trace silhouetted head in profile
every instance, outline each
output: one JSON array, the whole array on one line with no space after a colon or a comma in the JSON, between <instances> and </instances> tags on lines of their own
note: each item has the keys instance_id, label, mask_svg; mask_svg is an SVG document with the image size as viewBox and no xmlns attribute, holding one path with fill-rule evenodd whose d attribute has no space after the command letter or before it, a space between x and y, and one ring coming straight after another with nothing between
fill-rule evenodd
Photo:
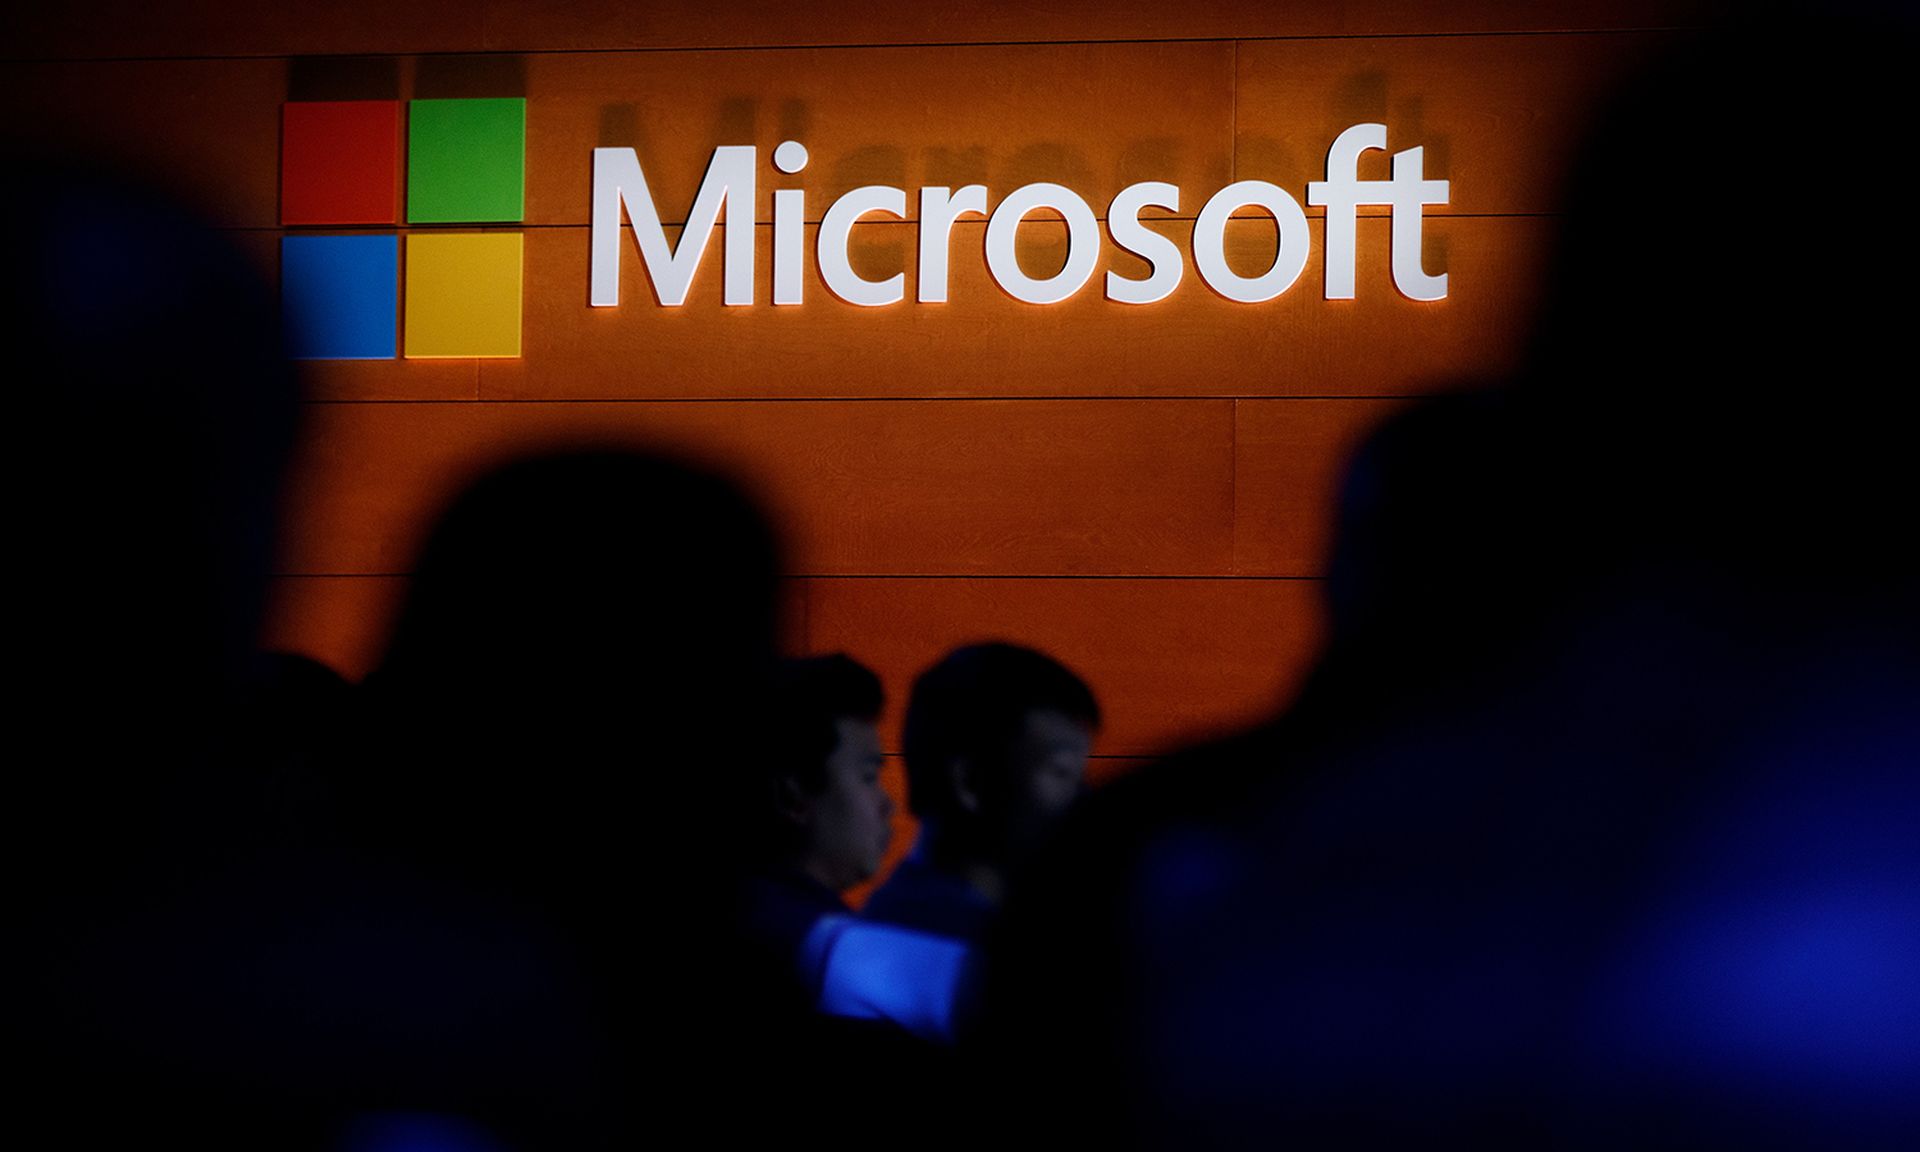
<instances>
[{"instance_id":1,"label":"silhouetted head in profile","mask_svg":"<svg viewBox=\"0 0 1920 1152\"><path fill-rule=\"evenodd\" d=\"M763 759L743 766L753 793L755 841L747 863L753 865L737 906L737 930L758 967L748 980L782 999L773 1007L802 1022L813 1017L823 978L822 953L807 943L824 918L851 914L841 893L874 875L889 843L893 806L879 779L884 757L875 724L883 702L881 682L870 670L843 654L785 660L778 668L769 707L752 724L763 732Z\"/></svg>"},{"instance_id":2,"label":"silhouetted head in profile","mask_svg":"<svg viewBox=\"0 0 1920 1152\"><path fill-rule=\"evenodd\" d=\"M884 760L876 724L883 701L882 685L872 671L844 654L783 661L776 678L765 772L769 834L767 849L772 864L800 874L832 892L841 892L870 878L878 868L890 841L893 806L879 779Z\"/></svg>"},{"instance_id":3,"label":"silhouetted head in profile","mask_svg":"<svg viewBox=\"0 0 1920 1152\"><path fill-rule=\"evenodd\" d=\"M511 463L476 482L442 516L424 548L387 656L369 683L382 764L365 782L367 800L388 845L479 887L607 926L615 902L692 900L739 856L746 828L737 764L757 761L757 728L738 721L762 710L773 651L777 560L773 534L753 504L731 482L677 462L623 451L582 451Z\"/></svg>"},{"instance_id":4,"label":"silhouetted head in profile","mask_svg":"<svg viewBox=\"0 0 1920 1152\"><path fill-rule=\"evenodd\" d=\"M876 918L961 936L976 936L1002 894L1009 873L1018 868L1079 795L1100 711L1090 689L1077 675L1043 653L1009 644L993 643L959 648L919 675L909 699L903 737L912 812L922 823L921 840L913 857L875 894L866 911Z\"/></svg>"}]
</instances>

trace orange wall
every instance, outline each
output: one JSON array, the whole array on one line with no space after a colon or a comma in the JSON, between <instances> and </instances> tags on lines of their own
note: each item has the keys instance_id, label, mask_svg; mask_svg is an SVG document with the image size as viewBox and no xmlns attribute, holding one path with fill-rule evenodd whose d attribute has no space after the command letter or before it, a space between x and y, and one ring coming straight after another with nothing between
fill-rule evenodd
<instances>
[{"instance_id":1,"label":"orange wall","mask_svg":"<svg viewBox=\"0 0 1920 1152\"><path fill-rule=\"evenodd\" d=\"M529 99L524 357L518 360L315 364L307 448L292 506L269 638L361 675L373 664L426 519L462 479L509 452L579 436L680 449L724 462L751 479L785 519L792 542L789 642L797 651L847 650L879 668L897 705L913 673L955 642L999 635L1047 647L1090 677L1112 719L1097 748L1111 768L1272 708L1298 679L1319 644L1318 589L1337 468L1358 437L1404 396L1509 369L1528 318L1566 156L1597 98L1695 15L1690 3L1355 0L1335 5L1238 1L872 6L793 2L697 5L370 0L262 6L201 2L49 5L13 16L1 73L23 133L120 159L194 196L275 272L279 109L285 99L523 95ZM586 307L590 148L637 146L665 217L685 211L714 145L804 140L814 159L801 178L761 168L760 301L768 300L771 189L805 187L810 221L851 186L986 183L992 201L1031 180L1068 184L1099 209L1125 184L1156 178L1181 185L1184 211L1155 223L1183 246L1204 198L1231 179L1270 179L1301 198L1340 129L1368 119L1387 123L1391 148L1425 147L1428 175L1452 180L1452 204L1428 212L1425 265L1451 275L1448 300L1416 305L1391 290L1384 218L1361 221L1358 300L1322 300L1318 215L1313 259L1293 290L1267 305L1232 304L1206 290L1191 266L1173 298L1137 309L1101 299L1098 275L1145 266L1108 246L1089 288L1061 306L1026 306L996 290L979 259L983 222L956 226L950 304L912 304L913 226L858 225L853 260L870 277L905 270L910 302L877 310L841 304L813 277L801 308L721 308L717 254L710 251L686 308L656 308L629 240L620 309ZM1230 227L1230 257L1251 273L1272 256L1273 226L1260 217ZM1024 227L1021 256L1032 271L1063 259L1059 225Z\"/></svg>"}]
</instances>

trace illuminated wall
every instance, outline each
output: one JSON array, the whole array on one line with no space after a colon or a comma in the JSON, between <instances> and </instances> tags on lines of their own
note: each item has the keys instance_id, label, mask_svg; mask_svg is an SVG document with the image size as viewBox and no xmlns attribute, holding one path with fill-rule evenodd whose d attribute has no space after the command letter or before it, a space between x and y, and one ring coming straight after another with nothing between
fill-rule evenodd
<instances>
[{"instance_id":1,"label":"illuminated wall","mask_svg":"<svg viewBox=\"0 0 1920 1152\"><path fill-rule=\"evenodd\" d=\"M315 653L355 676L372 666L426 518L466 476L514 451L576 437L669 447L721 461L752 479L784 518L792 542L789 643L797 651L845 650L879 667L897 704L913 672L955 642L998 635L1048 648L1090 676L1112 719L1097 749L1110 770L1194 733L1259 715L1281 700L1314 654L1331 493L1344 452L1402 396L1500 374L1518 357L1568 150L1607 86L1694 17L1687 3L1368 2L1309 5L1238 2L866 6L805 2L690 5L372 0L264 6L203 2L75 4L12 16L3 81L15 97L15 131L133 165L194 197L277 277L284 226L280 193L282 105L289 101L525 97L525 219L501 229L524 237L520 356L314 362L308 445L281 562L271 642ZM1390 150L1423 147L1428 176L1450 180L1451 203L1427 210L1423 264L1451 281L1447 300L1419 304L1392 288L1384 207L1361 209L1356 299L1322 297L1322 213L1308 208L1314 250L1298 283L1268 304L1231 303L1188 272L1170 299L1135 307L1102 298L1104 272L1143 275L1144 263L1106 244L1088 288L1057 306L1024 305L994 286L981 258L984 219L955 225L949 302L915 303L915 224L874 220L853 229L852 266L873 279L905 272L907 302L865 309L834 299L809 268L804 305L770 306L771 194L804 188L809 222L856 185L986 185L992 202L1031 181L1063 183L1101 211L1124 185L1155 179L1182 187L1182 212L1147 215L1185 251L1204 198L1232 180L1270 180L1303 201L1339 131L1369 120L1387 125ZM587 305L592 148L636 148L665 219L682 219L716 145L759 148L759 281L753 307L722 306L717 231L685 307L658 307L628 236L618 309ZM1228 226L1228 260L1250 275L1273 261L1274 224L1252 214ZM1022 266L1041 276L1064 260L1064 225L1036 218L1020 229ZM781 176L768 158L788 138L804 142L812 160L799 176ZM1388 154L1372 152L1361 174L1384 179Z\"/></svg>"}]
</instances>

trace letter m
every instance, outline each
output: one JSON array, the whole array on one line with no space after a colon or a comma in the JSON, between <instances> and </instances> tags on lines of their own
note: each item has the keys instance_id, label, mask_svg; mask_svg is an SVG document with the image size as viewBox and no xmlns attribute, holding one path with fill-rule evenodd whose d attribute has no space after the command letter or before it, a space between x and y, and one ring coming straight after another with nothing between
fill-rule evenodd
<instances>
[{"instance_id":1,"label":"letter m","mask_svg":"<svg viewBox=\"0 0 1920 1152\"><path fill-rule=\"evenodd\" d=\"M723 204L726 208L723 283L723 300L726 305L751 305L754 291L756 147L748 146L717 146L687 218L677 247L670 247L635 151L630 148L594 148L591 237L590 304L595 307L618 306L622 207L631 225L656 296L663 307L683 305Z\"/></svg>"}]
</instances>

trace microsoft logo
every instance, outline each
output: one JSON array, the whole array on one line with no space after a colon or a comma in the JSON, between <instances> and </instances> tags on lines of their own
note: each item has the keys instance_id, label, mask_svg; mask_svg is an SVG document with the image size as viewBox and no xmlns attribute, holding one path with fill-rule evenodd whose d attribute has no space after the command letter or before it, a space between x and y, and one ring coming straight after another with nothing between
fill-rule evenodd
<instances>
[{"instance_id":1,"label":"microsoft logo","mask_svg":"<svg viewBox=\"0 0 1920 1152\"><path fill-rule=\"evenodd\" d=\"M404 279L399 232L340 234L295 232L282 238L282 299L292 354L303 359L355 359L513 357L520 356L523 235L517 232L456 231L433 226L519 223L524 220L525 100L521 98L411 100L406 108ZM283 106L280 222L288 228L394 226L401 222L401 101L290 102Z\"/></svg>"}]
</instances>

